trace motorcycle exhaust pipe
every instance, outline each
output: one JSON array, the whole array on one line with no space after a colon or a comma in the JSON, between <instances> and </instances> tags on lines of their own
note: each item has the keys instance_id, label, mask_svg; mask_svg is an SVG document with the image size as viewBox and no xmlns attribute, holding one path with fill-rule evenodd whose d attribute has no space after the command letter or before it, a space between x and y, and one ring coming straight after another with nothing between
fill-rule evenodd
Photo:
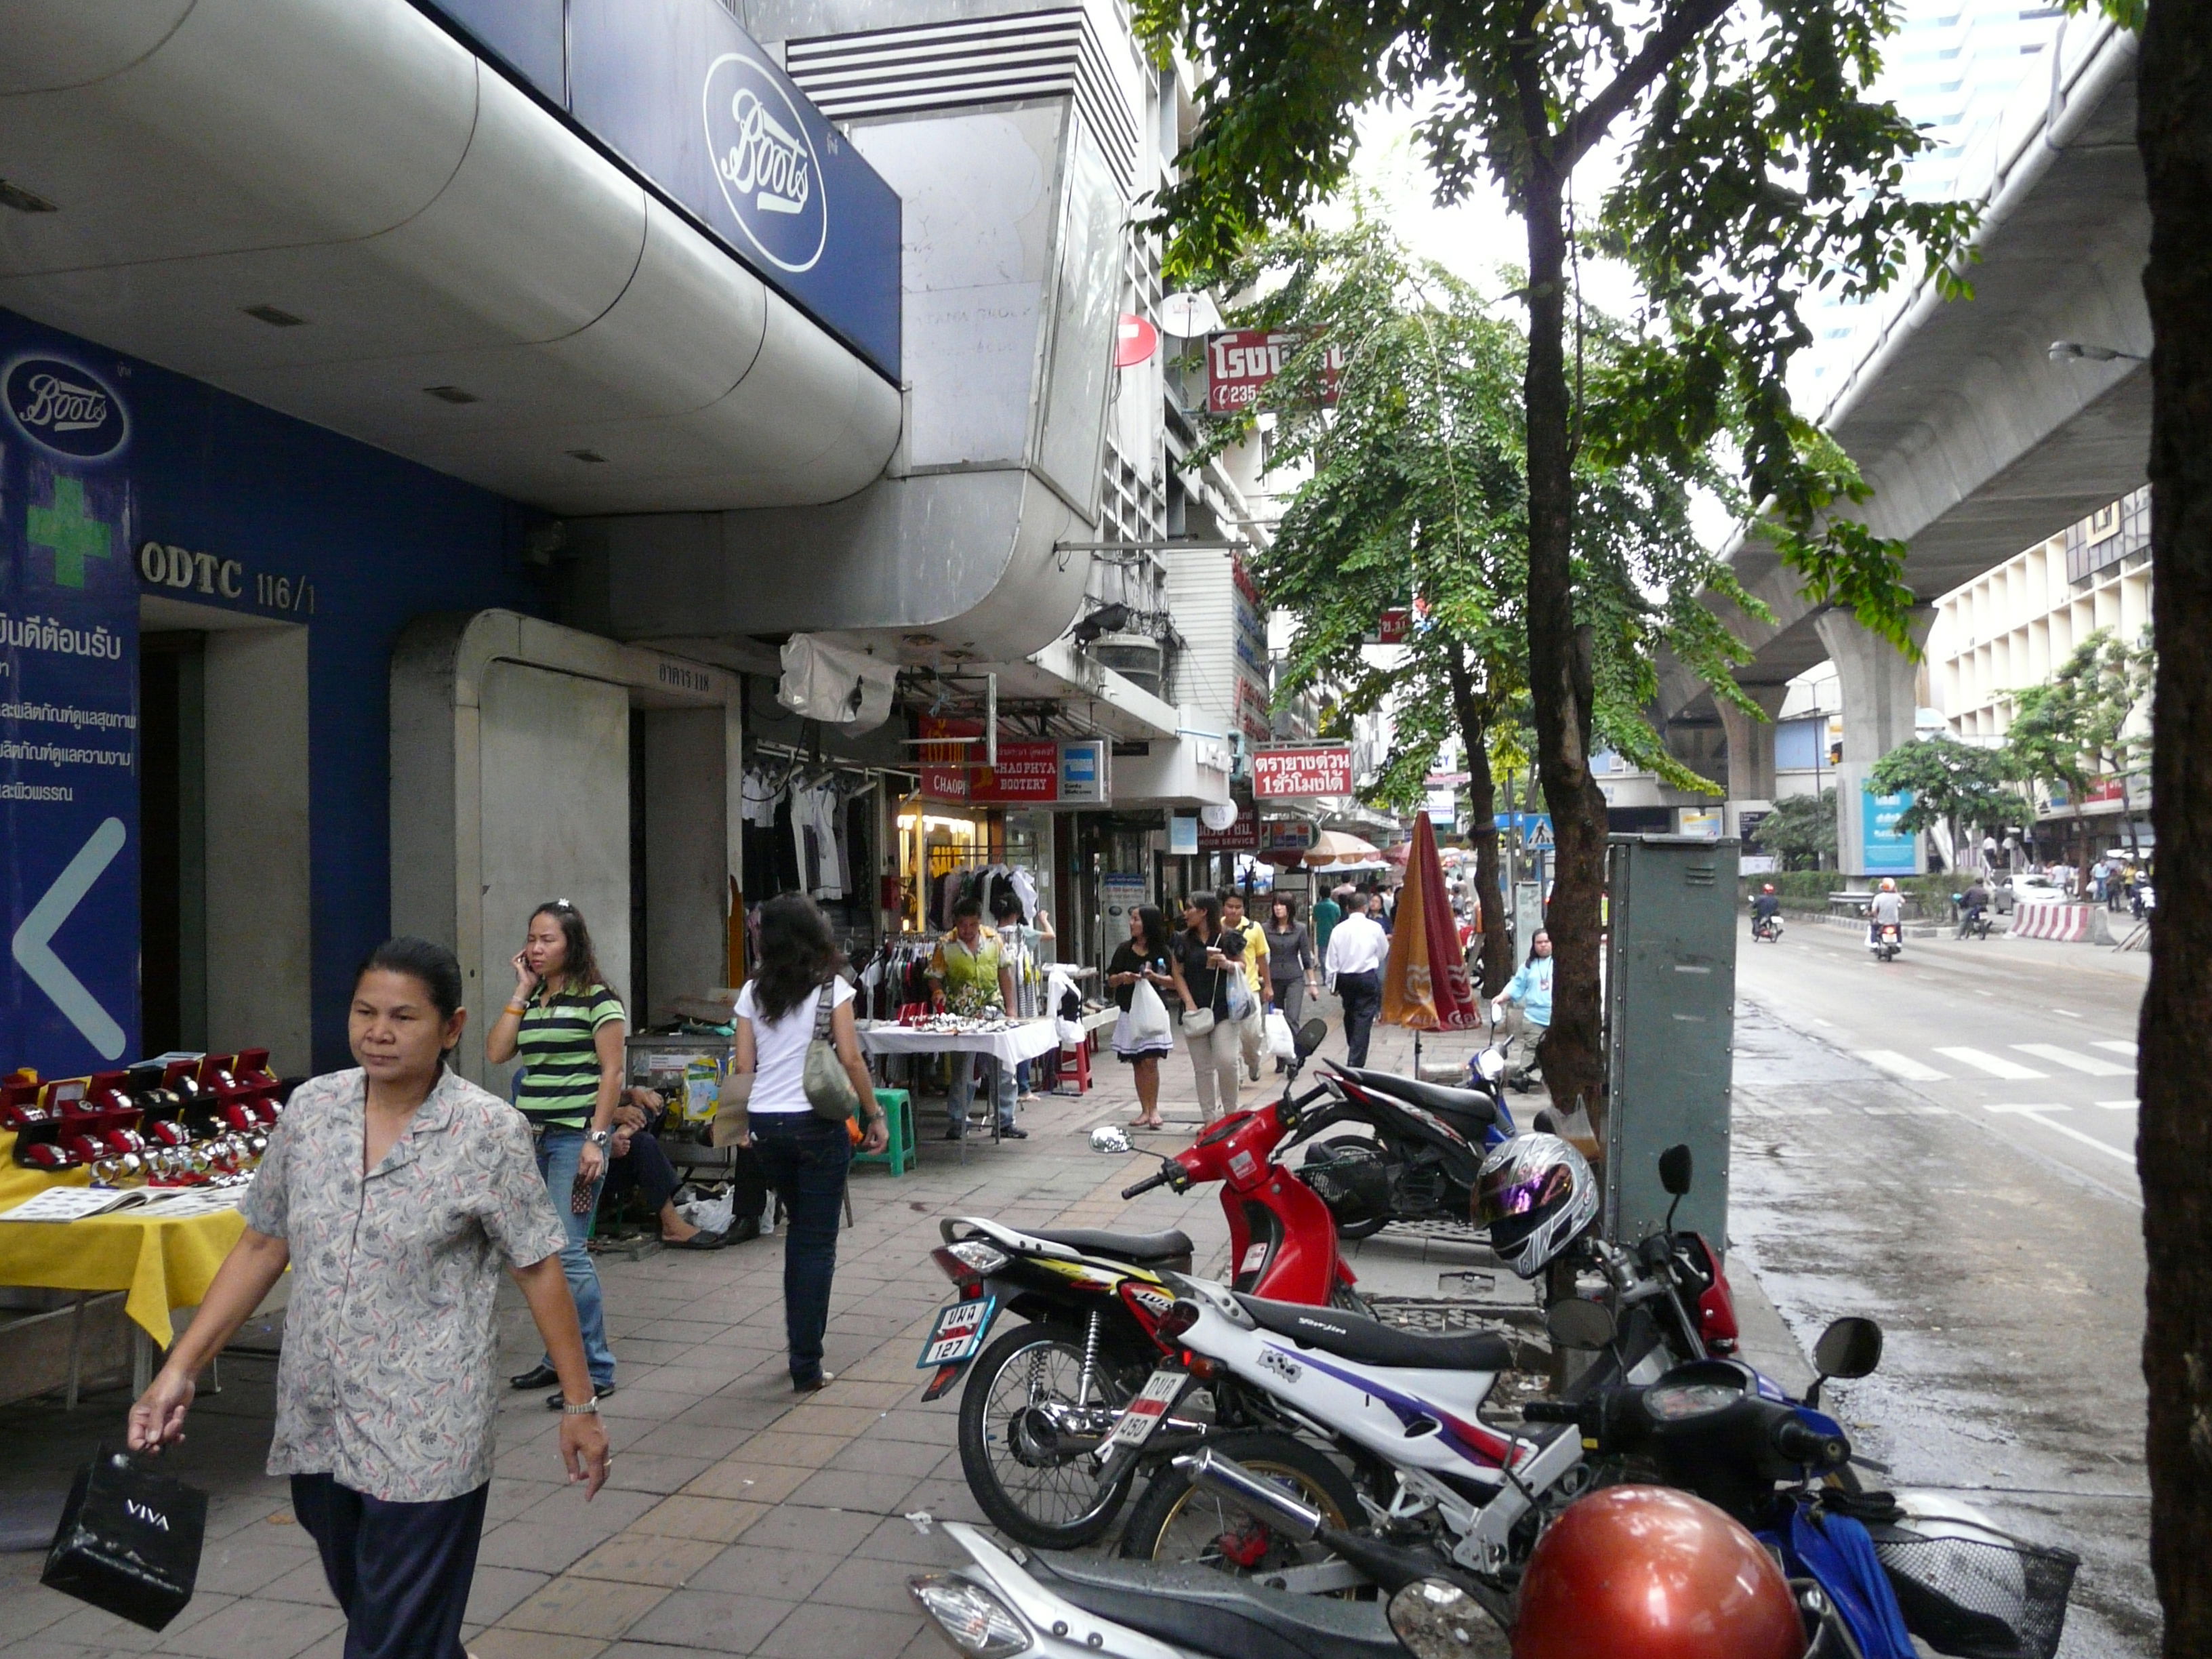
<instances>
[{"instance_id":1,"label":"motorcycle exhaust pipe","mask_svg":"<svg viewBox=\"0 0 2212 1659\"><path fill-rule=\"evenodd\" d=\"M1196 1451L1173 1459L1174 1466L1186 1473L1193 1485L1231 1502L1289 1535L1303 1540L1312 1540L1322 1528L1322 1512L1304 1503L1284 1487L1273 1483L1212 1447L1202 1447Z\"/></svg>"}]
</instances>

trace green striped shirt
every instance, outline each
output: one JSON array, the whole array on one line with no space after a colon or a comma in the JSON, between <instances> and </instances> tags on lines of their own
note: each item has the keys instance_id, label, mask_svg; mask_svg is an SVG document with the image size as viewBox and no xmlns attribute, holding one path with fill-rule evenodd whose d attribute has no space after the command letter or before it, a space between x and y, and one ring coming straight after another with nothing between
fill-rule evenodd
<instances>
[{"instance_id":1,"label":"green striped shirt","mask_svg":"<svg viewBox=\"0 0 2212 1659\"><path fill-rule=\"evenodd\" d=\"M533 996L521 1020L516 1047L526 1072L514 1102L536 1126L581 1127L590 1122L595 1109L601 1069L593 1039L600 1025L624 1018L621 1002L607 987L595 984L586 988Z\"/></svg>"}]
</instances>

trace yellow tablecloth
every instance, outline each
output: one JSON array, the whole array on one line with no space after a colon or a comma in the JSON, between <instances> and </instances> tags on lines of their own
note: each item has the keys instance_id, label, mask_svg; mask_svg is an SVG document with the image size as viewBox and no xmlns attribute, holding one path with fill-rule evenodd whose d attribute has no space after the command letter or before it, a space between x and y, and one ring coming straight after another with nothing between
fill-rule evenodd
<instances>
[{"instance_id":1,"label":"yellow tablecloth","mask_svg":"<svg viewBox=\"0 0 2212 1659\"><path fill-rule=\"evenodd\" d=\"M85 1291L127 1291L126 1312L164 1350L173 1340L171 1310L199 1304L220 1263L245 1229L235 1209L174 1219L139 1218L129 1214L91 1218L70 1223L0 1223L0 1285ZM20 1168L13 1161L13 1133L0 1133L0 1210L15 1206L48 1186L86 1184L89 1175L80 1170L57 1177Z\"/></svg>"}]
</instances>

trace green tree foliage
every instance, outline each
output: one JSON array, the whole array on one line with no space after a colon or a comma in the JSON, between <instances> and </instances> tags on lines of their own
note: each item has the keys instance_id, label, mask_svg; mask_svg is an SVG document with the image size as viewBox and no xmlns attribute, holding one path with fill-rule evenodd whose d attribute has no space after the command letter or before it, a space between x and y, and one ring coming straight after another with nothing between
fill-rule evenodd
<instances>
[{"instance_id":1,"label":"green tree foliage","mask_svg":"<svg viewBox=\"0 0 2212 1659\"><path fill-rule=\"evenodd\" d=\"M1256 407L1212 425L1211 448L1249 435L1263 415L1271 416L1270 469L1307 474L1254 570L1270 601L1299 617L1280 694L1334 685L1343 716L1390 708L1395 739L1377 789L1393 805L1414 806L1447 739L1461 738L1468 757L1476 821L1487 823L1494 811L1492 750L1515 760L1521 732L1499 723L1527 705L1526 504L1522 400L1526 341L1470 284L1412 256L1364 210L1346 232L1285 232L1239 255L1228 276L1236 290L1263 295L1233 319L1244 326L1305 329L1308 340ZM1692 489L1725 486L1710 458L1603 459L1587 449L1577 465L1576 621L1590 642L1597 740L1681 788L1711 789L1670 755L1644 714L1657 693L1656 647L1698 668L1720 695L1743 701L1729 671L1743 653L1699 596L1717 588L1754 616L1762 610L1698 543L1689 518ZM1384 667L1362 649L1387 610L1416 612L1402 658ZM1342 354L1337 403L1326 410L1310 394L1324 352ZM1506 965L1503 906L1487 904L1484 918L1492 973ZM1593 319L1591 361L1608 365L1622 337L1605 319ZM1477 839L1483 893L1497 893L1496 847Z\"/></svg>"},{"instance_id":2,"label":"green tree foliage","mask_svg":"<svg viewBox=\"0 0 2212 1659\"><path fill-rule=\"evenodd\" d=\"M2126 776L2139 765L2143 744L2125 729L2137 706L2148 696L2156 664L2148 644L2130 645L2100 629L2081 641L2048 682L2014 692L2013 716L2006 735L2005 763L2014 778L2053 793L2063 788L2079 826L2086 798L2102 778ZM2091 856L2086 835L2080 842L2079 856L2085 875ZM2132 838L2132 813L2127 815Z\"/></svg>"},{"instance_id":3,"label":"green tree foliage","mask_svg":"<svg viewBox=\"0 0 2212 1659\"><path fill-rule=\"evenodd\" d=\"M1389 0L1139 0L1143 28L1205 66L1200 132L1159 204L1175 274L1204 280L1268 227L1295 222L1346 180L1360 111L1386 98L1419 101L1419 136L1443 197L1457 197L1485 173L1499 185L1527 230L1523 452L1528 511L1525 633L1538 762L1558 840L1550 916L1559 969L1545 1069L1561 1100L1601 1104L1598 963L1606 806L1589 766L1598 694L1593 640L1581 629L1574 585L1579 453L1687 465L1725 436L1739 453L1745 498L1810 592L1905 645L1902 550L1839 510L1865 494L1851 464L1792 410L1784 382L1791 358L1812 339L1800 307L1820 286L1859 298L1890 285L1915 258L1949 289L1972 211L1905 198L1903 164L1928 143L1890 106L1866 95L1894 15L1885 0L1579 0L1572 5ZM1594 363L1574 264L1586 240L1623 260L1647 306L1633 337ZM1621 169L1593 211L1577 175L1599 145L1619 145Z\"/></svg>"},{"instance_id":4,"label":"green tree foliage","mask_svg":"<svg viewBox=\"0 0 2212 1659\"><path fill-rule=\"evenodd\" d=\"M1899 746L1875 763L1869 775L1869 786L1884 795L1910 790L1913 801L1898 818L1897 828L1905 834L1916 834L1948 823L1961 862L1967 859L1961 831L1987 830L2018 819L2023 803L2011 788L2005 757L1998 750L1966 744L1948 735L1936 735Z\"/></svg>"},{"instance_id":5,"label":"green tree foliage","mask_svg":"<svg viewBox=\"0 0 2212 1659\"><path fill-rule=\"evenodd\" d=\"M1764 851L1778 856L1785 870L1833 868L1837 858L1838 844L1836 791L1832 786L1815 795L1787 796L1778 800L1752 830L1751 839Z\"/></svg>"}]
</instances>

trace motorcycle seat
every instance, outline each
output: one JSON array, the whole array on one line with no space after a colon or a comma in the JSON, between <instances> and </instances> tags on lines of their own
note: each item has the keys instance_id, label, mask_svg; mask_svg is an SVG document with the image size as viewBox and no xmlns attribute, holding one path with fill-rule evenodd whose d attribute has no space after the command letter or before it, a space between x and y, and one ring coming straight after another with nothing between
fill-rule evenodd
<instances>
[{"instance_id":1,"label":"motorcycle seat","mask_svg":"<svg viewBox=\"0 0 2212 1659\"><path fill-rule=\"evenodd\" d=\"M1082 1253L1143 1266L1188 1269L1194 1252L1192 1240L1179 1229L1147 1234L1068 1228L1049 1229L1027 1228L1032 1237L1067 1246Z\"/></svg>"},{"instance_id":2,"label":"motorcycle seat","mask_svg":"<svg viewBox=\"0 0 2212 1659\"><path fill-rule=\"evenodd\" d=\"M1497 1372L1510 1368L1513 1359L1512 1347L1504 1338L1489 1332L1439 1334L1410 1332L1340 1310L1272 1301L1239 1294L1237 1299L1261 1328L1292 1339L1298 1344L1353 1361L1386 1368Z\"/></svg>"},{"instance_id":3,"label":"motorcycle seat","mask_svg":"<svg viewBox=\"0 0 2212 1659\"><path fill-rule=\"evenodd\" d=\"M1492 1097L1483 1091L1450 1087L1367 1069L1339 1066L1340 1073L1370 1091L1417 1104L1449 1118L1470 1120L1486 1127L1497 1121L1497 1108Z\"/></svg>"},{"instance_id":4,"label":"motorcycle seat","mask_svg":"<svg viewBox=\"0 0 2212 1659\"><path fill-rule=\"evenodd\" d=\"M1101 1619L1141 1632L1185 1652L1220 1659L1408 1659L1380 1603L1273 1590L1204 1566L1159 1565L1088 1555L1031 1551L1023 1565L1049 1592Z\"/></svg>"}]
</instances>

